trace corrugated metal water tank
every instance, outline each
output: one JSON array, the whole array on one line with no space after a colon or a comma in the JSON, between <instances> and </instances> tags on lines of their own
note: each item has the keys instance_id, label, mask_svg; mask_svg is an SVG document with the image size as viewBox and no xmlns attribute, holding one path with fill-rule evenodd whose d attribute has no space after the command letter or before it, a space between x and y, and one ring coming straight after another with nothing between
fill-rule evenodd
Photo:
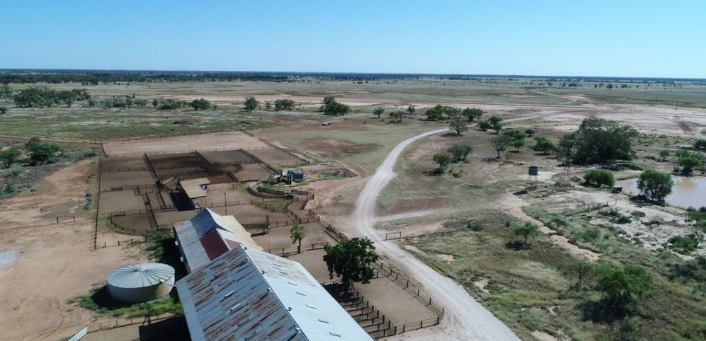
<instances>
[{"instance_id":1,"label":"corrugated metal water tank","mask_svg":"<svg viewBox=\"0 0 706 341\"><path fill-rule=\"evenodd\" d=\"M174 285L175 279L175 270L169 265L158 263L143 263L125 267L117 270L108 276L108 289L109 293L113 299L125 302L132 303L146 302L165 297L169 294Z\"/></svg>"}]
</instances>

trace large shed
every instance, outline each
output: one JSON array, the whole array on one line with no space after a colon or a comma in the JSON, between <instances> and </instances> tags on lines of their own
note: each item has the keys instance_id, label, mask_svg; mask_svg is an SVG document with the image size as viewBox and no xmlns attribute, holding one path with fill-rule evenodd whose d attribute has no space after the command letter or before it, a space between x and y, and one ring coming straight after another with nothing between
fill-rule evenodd
<instances>
[{"instance_id":1,"label":"large shed","mask_svg":"<svg viewBox=\"0 0 706 341\"><path fill-rule=\"evenodd\" d=\"M273 341L277 340L300 341L372 341L371 337L313 277L300 263L240 245L178 281L177 287L192 341L223 340L254 340Z\"/></svg>"},{"instance_id":2,"label":"large shed","mask_svg":"<svg viewBox=\"0 0 706 341\"><path fill-rule=\"evenodd\" d=\"M175 270L169 265L158 263L143 263L129 266L119 269L110 274L108 278L108 291L113 299L125 302L132 303L146 302L166 297L170 292L174 286L175 278Z\"/></svg>"},{"instance_id":3,"label":"large shed","mask_svg":"<svg viewBox=\"0 0 706 341\"><path fill-rule=\"evenodd\" d=\"M209 209L205 209L190 220L175 224L174 232L177 238L177 244L187 271L191 272L202 267L226 252L241 244L252 248L261 249L252 238L250 233L232 216L222 216Z\"/></svg>"}]
</instances>

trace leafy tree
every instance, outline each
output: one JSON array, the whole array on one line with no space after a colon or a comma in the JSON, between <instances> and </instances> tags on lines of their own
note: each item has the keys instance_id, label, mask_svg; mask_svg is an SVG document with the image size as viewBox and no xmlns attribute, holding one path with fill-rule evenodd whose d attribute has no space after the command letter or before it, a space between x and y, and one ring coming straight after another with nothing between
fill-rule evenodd
<instances>
[{"instance_id":1,"label":"leafy tree","mask_svg":"<svg viewBox=\"0 0 706 341\"><path fill-rule=\"evenodd\" d=\"M591 170L587 171L584 177L586 184L592 184L594 183L599 186L604 185L611 187L615 185L615 181L613 173L607 170L598 169L596 170Z\"/></svg>"},{"instance_id":2,"label":"leafy tree","mask_svg":"<svg viewBox=\"0 0 706 341\"><path fill-rule=\"evenodd\" d=\"M439 165L438 169L442 172L446 170L447 167L451 161L451 157L449 155L441 153L438 153L433 156L433 161Z\"/></svg>"},{"instance_id":3,"label":"leafy tree","mask_svg":"<svg viewBox=\"0 0 706 341\"><path fill-rule=\"evenodd\" d=\"M276 111L285 110L293 110L295 103L293 100L289 99L280 99L275 101L275 109Z\"/></svg>"},{"instance_id":4,"label":"leafy tree","mask_svg":"<svg viewBox=\"0 0 706 341\"><path fill-rule=\"evenodd\" d=\"M449 121L449 127L455 131L456 131L457 136L459 136L468 129L466 120L461 116L453 116Z\"/></svg>"},{"instance_id":5,"label":"leafy tree","mask_svg":"<svg viewBox=\"0 0 706 341\"><path fill-rule=\"evenodd\" d=\"M659 153L660 157L662 160L666 160L671 156L671 152L668 150L661 150Z\"/></svg>"},{"instance_id":6,"label":"leafy tree","mask_svg":"<svg viewBox=\"0 0 706 341\"><path fill-rule=\"evenodd\" d=\"M413 105L409 105L407 109L408 114L410 115L414 115L416 111L415 106Z\"/></svg>"},{"instance_id":7,"label":"leafy tree","mask_svg":"<svg viewBox=\"0 0 706 341\"><path fill-rule=\"evenodd\" d=\"M291 227L290 232L290 237L292 241L293 244L298 243L298 253L301 253L301 243L305 236L304 227L296 224Z\"/></svg>"},{"instance_id":8,"label":"leafy tree","mask_svg":"<svg viewBox=\"0 0 706 341\"><path fill-rule=\"evenodd\" d=\"M604 302L609 309L614 313L621 314L632 308L646 292L650 290L652 283L652 276L642 267L630 264L627 264L622 267L610 265L600 267L597 272L597 279L596 290L603 292L604 296Z\"/></svg>"},{"instance_id":9,"label":"leafy tree","mask_svg":"<svg viewBox=\"0 0 706 341\"><path fill-rule=\"evenodd\" d=\"M698 139L694 144L694 148L704 150L706 150L706 139Z\"/></svg>"},{"instance_id":10,"label":"leafy tree","mask_svg":"<svg viewBox=\"0 0 706 341\"><path fill-rule=\"evenodd\" d=\"M58 145L51 143L45 143L40 141L37 137L32 137L29 141L25 143L25 147L30 153L30 158L35 162L39 164L44 164L52 159L55 153L56 153L62 150Z\"/></svg>"},{"instance_id":11,"label":"leafy tree","mask_svg":"<svg viewBox=\"0 0 706 341\"><path fill-rule=\"evenodd\" d=\"M252 111L258 108L259 104L259 102L252 96L248 96L250 97L247 97L244 103L245 109L248 111Z\"/></svg>"},{"instance_id":12,"label":"leafy tree","mask_svg":"<svg viewBox=\"0 0 706 341\"><path fill-rule=\"evenodd\" d=\"M525 134L518 130L508 130L503 133L503 136L507 139L508 143L508 145L514 147L519 151L520 148L526 145L525 136Z\"/></svg>"},{"instance_id":13,"label":"leafy tree","mask_svg":"<svg viewBox=\"0 0 706 341\"><path fill-rule=\"evenodd\" d=\"M341 278L344 288L349 288L355 282L366 284L376 275L371 264L379 260L379 256L375 252L375 248L372 241L368 239L353 238L332 246L328 244L324 246L325 254L323 258L327 265L330 278L332 280L335 274Z\"/></svg>"},{"instance_id":14,"label":"leafy tree","mask_svg":"<svg viewBox=\"0 0 706 341\"><path fill-rule=\"evenodd\" d=\"M524 238L523 244L528 246L528 239L535 236L539 235L539 227L536 225L529 222L525 222L524 224L515 226L513 232L516 236Z\"/></svg>"},{"instance_id":15,"label":"leafy tree","mask_svg":"<svg viewBox=\"0 0 706 341\"><path fill-rule=\"evenodd\" d=\"M269 101L265 103L265 107L267 111L268 109L268 112L271 108L271 104Z\"/></svg>"},{"instance_id":16,"label":"leafy tree","mask_svg":"<svg viewBox=\"0 0 706 341\"><path fill-rule=\"evenodd\" d=\"M507 137L503 136L498 136L490 139L490 143L492 147L496 150L497 154L497 158L501 158L500 152L506 150L509 144Z\"/></svg>"},{"instance_id":17,"label":"leafy tree","mask_svg":"<svg viewBox=\"0 0 706 341\"><path fill-rule=\"evenodd\" d=\"M439 105L438 105L434 107L426 110L424 114L425 115L427 116L427 120L431 121L435 121L443 119L444 109L443 111L443 106Z\"/></svg>"},{"instance_id":18,"label":"leafy tree","mask_svg":"<svg viewBox=\"0 0 706 341\"><path fill-rule=\"evenodd\" d=\"M147 106L147 100L145 99L136 99L135 98L134 103L137 107L144 108Z\"/></svg>"},{"instance_id":19,"label":"leafy tree","mask_svg":"<svg viewBox=\"0 0 706 341\"><path fill-rule=\"evenodd\" d=\"M461 114L465 117L467 118L468 122L472 122L477 119L480 119L484 113L485 112L481 109L475 108L467 108L463 110Z\"/></svg>"},{"instance_id":20,"label":"leafy tree","mask_svg":"<svg viewBox=\"0 0 706 341\"><path fill-rule=\"evenodd\" d=\"M557 146L550 140L548 138L542 137L535 137L535 144L533 148L533 149L537 151L541 151L544 155L546 155L551 152L554 152L558 150Z\"/></svg>"},{"instance_id":21,"label":"leafy tree","mask_svg":"<svg viewBox=\"0 0 706 341\"><path fill-rule=\"evenodd\" d=\"M12 98L13 94L13 90L11 88L8 84L4 84L1 88L0 86L0 98Z\"/></svg>"},{"instance_id":22,"label":"leafy tree","mask_svg":"<svg viewBox=\"0 0 706 341\"><path fill-rule=\"evenodd\" d=\"M672 191L673 181L670 174L660 172L652 169L648 169L641 174L637 182L638 188L642 194L651 200L658 202L662 202L666 196L668 196Z\"/></svg>"},{"instance_id":23,"label":"leafy tree","mask_svg":"<svg viewBox=\"0 0 706 341\"><path fill-rule=\"evenodd\" d=\"M573 289L578 290L582 289L582 284L585 279L587 279L593 275L595 271L595 267L591 263L581 259L575 260L571 267L577 278L577 282Z\"/></svg>"},{"instance_id":24,"label":"leafy tree","mask_svg":"<svg viewBox=\"0 0 706 341\"><path fill-rule=\"evenodd\" d=\"M694 168L695 168L702 164L706 158L704 155L698 152L690 152L683 150L681 150L676 153L678 160L679 165L683 167L682 172L686 175L692 174Z\"/></svg>"},{"instance_id":25,"label":"leafy tree","mask_svg":"<svg viewBox=\"0 0 706 341\"><path fill-rule=\"evenodd\" d=\"M10 167L21 155L22 154L20 150L16 148L12 147L0 152L0 160L4 161L7 167Z\"/></svg>"},{"instance_id":26,"label":"leafy tree","mask_svg":"<svg viewBox=\"0 0 706 341\"><path fill-rule=\"evenodd\" d=\"M211 108L211 103L207 100L206 100L202 98L200 99L196 99L189 103L189 104L193 109L197 111L200 110L206 110Z\"/></svg>"},{"instance_id":27,"label":"leafy tree","mask_svg":"<svg viewBox=\"0 0 706 341\"><path fill-rule=\"evenodd\" d=\"M402 122L402 120L405 114L405 112L401 111L394 111L396 112L392 112L388 115L391 117L392 121L392 122L396 122L398 123Z\"/></svg>"},{"instance_id":28,"label":"leafy tree","mask_svg":"<svg viewBox=\"0 0 706 341\"><path fill-rule=\"evenodd\" d=\"M6 114L8 110L6 107L0 107L0 114Z\"/></svg>"},{"instance_id":29,"label":"leafy tree","mask_svg":"<svg viewBox=\"0 0 706 341\"><path fill-rule=\"evenodd\" d=\"M492 126L489 122L485 121L480 121L478 125L479 129L483 131L487 131L487 130L492 128Z\"/></svg>"},{"instance_id":30,"label":"leafy tree","mask_svg":"<svg viewBox=\"0 0 706 341\"><path fill-rule=\"evenodd\" d=\"M386 110L382 107L378 107L373 110L373 115L377 116L378 120L384 112Z\"/></svg>"},{"instance_id":31,"label":"leafy tree","mask_svg":"<svg viewBox=\"0 0 706 341\"><path fill-rule=\"evenodd\" d=\"M342 104L337 102L333 96L326 96L324 99L324 105L319 109L326 115L332 115L336 116L348 114L350 111L350 106Z\"/></svg>"},{"instance_id":32,"label":"leafy tree","mask_svg":"<svg viewBox=\"0 0 706 341\"><path fill-rule=\"evenodd\" d=\"M503 127L504 126L502 122L503 120L501 117L497 116L491 116L488 120L489 125L490 123L490 129L496 130L496 134L498 134Z\"/></svg>"},{"instance_id":33,"label":"leafy tree","mask_svg":"<svg viewBox=\"0 0 706 341\"><path fill-rule=\"evenodd\" d=\"M469 154L473 152L473 148L471 145L465 144L454 144L453 146L449 147L448 151L453 157L455 161L465 161L468 155Z\"/></svg>"},{"instance_id":34,"label":"leafy tree","mask_svg":"<svg viewBox=\"0 0 706 341\"><path fill-rule=\"evenodd\" d=\"M134 99L128 96L126 96L125 99L125 106L129 109L131 108L134 103Z\"/></svg>"},{"instance_id":35,"label":"leafy tree","mask_svg":"<svg viewBox=\"0 0 706 341\"><path fill-rule=\"evenodd\" d=\"M153 108L157 108L159 105L160 101L158 99L154 99L153 98L152 103Z\"/></svg>"},{"instance_id":36,"label":"leafy tree","mask_svg":"<svg viewBox=\"0 0 706 341\"><path fill-rule=\"evenodd\" d=\"M533 137L535 135L536 131L536 130L529 128L531 129L526 129L525 131L525 135L528 137Z\"/></svg>"},{"instance_id":37,"label":"leafy tree","mask_svg":"<svg viewBox=\"0 0 706 341\"><path fill-rule=\"evenodd\" d=\"M88 107L95 107L96 105L96 101L93 99L89 99L87 105L88 103Z\"/></svg>"},{"instance_id":38,"label":"leafy tree","mask_svg":"<svg viewBox=\"0 0 706 341\"><path fill-rule=\"evenodd\" d=\"M578 130L563 137L560 143L563 149L571 147L573 156L573 163L582 164L603 163L618 160L629 160L634 156L633 145L635 140L639 134L635 129L629 126L619 125L616 121L612 121L603 119L589 118L583 120Z\"/></svg>"}]
</instances>

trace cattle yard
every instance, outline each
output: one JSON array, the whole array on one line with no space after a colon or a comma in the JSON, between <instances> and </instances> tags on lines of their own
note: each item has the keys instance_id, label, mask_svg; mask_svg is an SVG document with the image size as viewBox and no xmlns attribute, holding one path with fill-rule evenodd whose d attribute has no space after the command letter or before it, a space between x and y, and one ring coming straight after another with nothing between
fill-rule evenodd
<instances>
[{"instance_id":1,"label":"cattle yard","mask_svg":"<svg viewBox=\"0 0 706 341\"><path fill-rule=\"evenodd\" d=\"M329 286L333 283L323 260L324 245L336 243L348 237L305 206L316 194L294 188L282 190L259 188L258 184L288 167L299 167L309 163L303 157L260 138L240 132L188 136L139 140L133 139L102 144L104 154L99 163L99 200L96 236L100 228L132 235L142 235L171 230L175 223L191 219L201 210L207 208L221 215L233 215L252 235L257 244L269 253L290 258L301 263L321 283ZM372 337L388 336L439 324L444 310L404 275L394 270L382 261L375 264L377 274L370 284L355 284L351 292L341 295L331 291L341 304ZM187 197L186 182L205 178L208 184L204 197L196 199ZM303 225L306 236L299 251L290 238L290 227L295 224ZM96 237L94 247L100 253L110 242ZM182 140L192 140L196 143L185 144ZM115 326L124 326L119 321Z\"/></svg>"}]
</instances>

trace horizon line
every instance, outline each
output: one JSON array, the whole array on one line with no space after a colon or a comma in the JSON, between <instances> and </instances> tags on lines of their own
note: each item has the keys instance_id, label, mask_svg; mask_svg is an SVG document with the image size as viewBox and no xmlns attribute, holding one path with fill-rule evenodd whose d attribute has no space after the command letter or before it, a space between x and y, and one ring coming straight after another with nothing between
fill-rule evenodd
<instances>
[{"instance_id":1,"label":"horizon line","mask_svg":"<svg viewBox=\"0 0 706 341\"><path fill-rule=\"evenodd\" d=\"M148 69L80 69L58 68L0 68L0 72L15 71L66 72L131 72L135 73L142 72L155 73L159 72L172 73L230 73L291 74L314 75L320 74L327 75L378 75L401 76L457 76L498 78L503 77L509 78L513 77L522 78L575 78L598 79L617 79L636 80L634 79L649 80L657 79L664 80L697 81L706 81L706 78L675 77L627 76L592 76L570 75L549 75L495 74L437 73L390 72L349 72L315 71L261 71L207 70L170 70Z\"/></svg>"}]
</instances>

